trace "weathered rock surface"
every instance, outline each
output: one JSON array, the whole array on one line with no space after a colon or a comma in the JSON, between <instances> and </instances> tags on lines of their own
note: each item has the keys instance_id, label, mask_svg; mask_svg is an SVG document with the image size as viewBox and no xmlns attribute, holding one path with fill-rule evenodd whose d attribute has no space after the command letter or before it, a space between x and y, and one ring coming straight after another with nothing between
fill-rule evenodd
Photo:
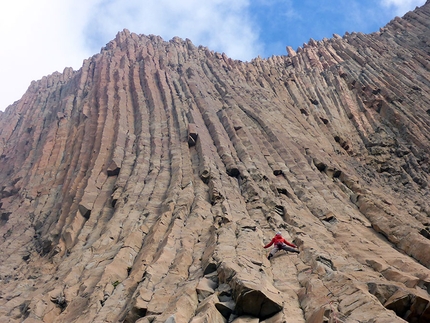
<instances>
[{"instance_id":1,"label":"weathered rock surface","mask_svg":"<svg viewBox=\"0 0 430 323\"><path fill-rule=\"evenodd\" d=\"M288 56L240 62L177 38L167 42L158 37L137 35L124 30L97 55L85 61L80 70L65 69L32 83L22 98L0 114L0 322L178 322L293 322L297 323L344 322L430 322L430 159L430 3L393 21L376 33L368 35L356 33L310 42L296 51L287 47ZM279 253L269 262L263 247L279 229L300 247L300 255Z\"/></svg>"}]
</instances>

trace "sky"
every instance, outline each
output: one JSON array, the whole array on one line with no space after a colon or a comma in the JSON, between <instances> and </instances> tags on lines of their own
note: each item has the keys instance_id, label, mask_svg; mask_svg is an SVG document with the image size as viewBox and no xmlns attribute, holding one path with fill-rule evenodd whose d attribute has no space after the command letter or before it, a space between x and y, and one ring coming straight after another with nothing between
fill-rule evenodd
<instances>
[{"instance_id":1,"label":"sky","mask_svg":"<svg viewBox=\"0 0 430 323\"><path fill-rule=\"evenodd\" d=\"M373 33L397 16L401 17L407 12L423 5L427 0L220 0L33 0L1 1L0 8L0 96L0 110L4 111L13 102L20 99L32 81L38 80L57 71L62 73L65 67L71 67L76 70L80 69L84 60L96 54L120 31L127 29L137 34L158 35L167 41L177 36L183 39L189 38L196 46L202 45L217 52L223 52L231 58L249 61L258 56L265 58L275 55L286 55L286 45L296 49L311 39L320 40L324 38L331 38L334 33L342 36L347 32Z\"/></svg>"}]
</instances>

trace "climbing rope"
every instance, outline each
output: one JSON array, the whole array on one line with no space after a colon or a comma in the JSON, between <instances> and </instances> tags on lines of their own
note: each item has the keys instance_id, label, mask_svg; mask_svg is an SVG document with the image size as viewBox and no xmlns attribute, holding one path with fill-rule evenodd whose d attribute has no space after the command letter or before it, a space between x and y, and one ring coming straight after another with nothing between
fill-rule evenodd
<instances>
[{"instance_id":1,"label":"climbing rope","mask_svg":"<svg viewBox=\"0 0 430 323\"><path fill-rule=\"evenodd\" d=\"M333 306L333 301L330 301L329 303L331 311L331 312L333 315L333 317L330 317L334 319L334 323L339 323L339 321L337 317L337 314Z\"/></svg>"}]
</instances>

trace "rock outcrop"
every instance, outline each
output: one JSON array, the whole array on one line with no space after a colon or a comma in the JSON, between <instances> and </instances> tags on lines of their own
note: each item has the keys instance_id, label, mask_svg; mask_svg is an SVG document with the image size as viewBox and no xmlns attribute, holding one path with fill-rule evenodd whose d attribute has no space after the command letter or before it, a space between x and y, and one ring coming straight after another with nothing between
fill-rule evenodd
<instances>
[{"instance_id":1,"label":"rock outcrop","mask_svg":"<svg viewBox=\"0 0 430 323\"><path fill-rule=\"evenodd\" d=\"M159 37L138 35L124 29L98 54L85 61L80 70L65 69L32 83L22 98L0 114L0 312L1 322L168 322L262 322L269 323L372 322L430 322L430 1L372 34L353 33L317 41L311 40L296 51L287 47L288 55L241 62L178 38L166 42ZM300 247L300 255L279 252L270 262L263 247L278 230Z\"/></svg>"}]
</instances>

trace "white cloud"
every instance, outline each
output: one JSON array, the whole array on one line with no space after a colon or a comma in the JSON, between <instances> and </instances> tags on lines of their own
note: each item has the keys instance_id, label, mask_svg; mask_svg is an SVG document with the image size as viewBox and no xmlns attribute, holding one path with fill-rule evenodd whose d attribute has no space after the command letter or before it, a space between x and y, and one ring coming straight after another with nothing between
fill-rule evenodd
<instances>
[{"instance_id":1,"label":"white cloud","mask_svg":"<svg viewBox=\"0 0 430 323\"><path fill-rule=\"evenodd\" d=\"M56 71L62 72L64 68L70 66L76 69L80 68L83 60L95 54L120 31L126 28L135 33L161 35L166 41L176 36L191 39L194 44L207 46L211 49L222 52L233 58L248 60L256 56L261 46L258 42L258 38L247 14L249 0L185 0L181 1L165 0L37 0L15 0L0 3L0 38L3 44L0 53L0 69L2 76L0 80L0 110L4 110L10 104L19 99L25 92L30 83Z\"/></svg>"},{"instance_id":2,"label":"white cloud","mask_svg":"<svg viewBox=\"0 0 430 323\"><path fill-rule=\"evenodd\" d=\"M248 0L204 0L191 0L175 1L169 0L147 1L141 6L142 1L137 0L117 1L101 2L94 8L99 14L94 14L94 19L89 23L90 29L94 33L89 35L89 39L103 38L108 40L120 30L126 28L133 32L147 34L161 35L167 41L175 36L191 39L194 44L207 46L214 50L223 51L230 57L246 60L256 57L257 37L252 30L251 22L247 17Z\"/></svg>"},{"instance_id":3,"label":"white cloud","mask_svg":"<svg viewBox=\"0 0 430 323\"><path fill-rule=\"evenodd\" d=\"M418 6L422 6L425 2L425 0L382 0L380 1L382 5L383 6L389 8L394 8L395 14L399 16L402 16L409 11L413 10Z\"/></svg>"},{"instance_id":4,"label":"white cloud","mask_svg":"<svg viewBox=\"0 0 430 323\"><path fill-rule=\"evenodd\" d=\"M83 60L92 54L83 46L83 39L81 39L81 33L86 22L85 11L81 11L82 7L72 1L30 0L3 2L0 6L0 38L2 42L2 49L0 53L0 68L1 72L0 87L0 110L4 110L8 105L21 98L30 84L32 80L37 80L56 71L62 72L64 68L70 66L76 69L80 67Z\"/></svg>"}]
</instances>

